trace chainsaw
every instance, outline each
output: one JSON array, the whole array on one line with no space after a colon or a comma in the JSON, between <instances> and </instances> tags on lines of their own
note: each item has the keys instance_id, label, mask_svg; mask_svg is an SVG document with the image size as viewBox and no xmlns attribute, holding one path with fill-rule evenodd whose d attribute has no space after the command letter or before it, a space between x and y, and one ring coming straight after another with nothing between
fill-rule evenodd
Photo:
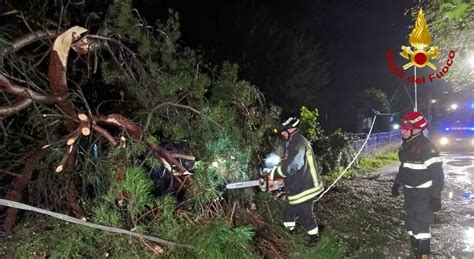
<instances>
[{"instance_id":1,"label":"chainsaw","mask_svg":"<svg viewBox=\"0 0 474 259\"><path fill-rule=\"evenodd\" d=\"M226 184L226 189L235 189L248 188L258 186L261 191L266 191L270 192L282 189L284 185L283 179L270 180L270 176L276 165L280 163L280 158L276 154L272 153L265 160L265 168L260 168L260 178L256 180L238 182Z\"/></svg>"}]
</instances>

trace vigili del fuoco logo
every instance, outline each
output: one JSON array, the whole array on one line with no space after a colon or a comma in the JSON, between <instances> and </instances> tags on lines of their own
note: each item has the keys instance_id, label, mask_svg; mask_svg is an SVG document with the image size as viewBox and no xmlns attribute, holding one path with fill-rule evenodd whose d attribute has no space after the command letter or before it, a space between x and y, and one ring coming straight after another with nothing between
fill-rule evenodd
<instances>
[{"instance_id":1,"label":"vigili del fuoco logo","mask_svg":"<svg viewBox=\"0 0 474 259\"><path fill-rule=\"evenodd\" d=\"M409 42L410 46L401 46L402 52L399 52L401 56L408 61L402 68L397 66L393 54L395 50L389 50L386 54L389 71L396 75L401 79L405 79L410 83L422 84L435 81L434 80L440 79L447 73L454 62L455 53L454 49L449 51L447 59L441 69L431 62L441 56L437 46L430 46L432 43L432 39L421 8L420 8L416 21L415 26L409 37ZM406 75L406 70L411 67L415 67L422 68L426 66L435 71L427 76L416 77L416 73L412 76Z\"/></svg>"}]
</instances>

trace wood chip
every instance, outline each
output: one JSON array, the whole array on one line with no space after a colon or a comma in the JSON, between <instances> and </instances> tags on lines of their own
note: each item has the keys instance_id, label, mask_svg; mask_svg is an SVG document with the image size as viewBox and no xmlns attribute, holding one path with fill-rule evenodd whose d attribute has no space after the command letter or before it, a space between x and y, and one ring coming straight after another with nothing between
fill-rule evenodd
<instances>
[{"instance_id":1,"label":"wood chip","mask_svg":"<svg viewBox=\"0 0 474 259\"><path fill-rule=\"evenodd\" d=\"M153 245L152 246L153 250L158 253L161 254L165 253L164 252L163 246L162 248L160 245L155 244Z\"/></svg>"},{"instance_id":2,"label":"wood chip","mask_svg":"<svg viewBox=\"0 0 474 259\"><path fill-rule=\"evenodd\" d=\"M62 171L63 169L63 165L59 165L56 169L55 172L58 173Z\"/></svg>"},{"instance_id":3,"label":"wood chip","mask_svg":"<svg viewBox=\"0 0 474 259\"><path fill-rule=\"evenodd\" d=\"M74 144L76 140L76 138L72 137L73 138L69 138L67 142L67 145L70 146Z\"/></svg>"},{"instance_id":4,"label":"wood chip","mask_svg":"<svg viewBox=\"0 0 474 259\"><path fill-rule=\"evenodd\" d=\"M81 130L81 134L85 136L91 135L90 134L91 132L89 127L82 127Z\"/></svg>"},{"instance_id":5,"label":"wood chip","mask_svg":"<svg viewBox=\"0 0 474 259\"><path fill-rule=\"evenodd\" d=\"M78 116L79 120L84 121L88 121L88 119L87 115L83 114L84 113L79 113Z\"/></svg>"}]
</instances>

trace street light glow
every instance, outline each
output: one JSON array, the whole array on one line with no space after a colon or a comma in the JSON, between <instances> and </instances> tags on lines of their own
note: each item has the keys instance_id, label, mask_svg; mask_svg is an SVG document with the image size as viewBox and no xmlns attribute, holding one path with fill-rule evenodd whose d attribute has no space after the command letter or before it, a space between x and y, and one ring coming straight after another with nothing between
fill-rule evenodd
<instances>
[{"instance_id":1,"label":"street light glow","mask_svg":"<svg viewBox=\"0 0 474 259\"><path fill-rule=\"evenodd\" d=\"M456 110L458 107L458 105L454 103L453 105L452 103L450 107L452 110Z\"/></svg>"},{"instance_id":2,"label":"street light glow","mask_svg":"<svg viewBox=\"0 0 474 259\"><path fill-rule=\"evenodd\" d=\"M433 99L432 98L431 103L433 103L433 104L437 102L437 99Z\"/></svg>"},{"instance_id":3,"label":"street light glow","mask_svg":"<svg viewBox=\"0 0 474 259\"><path fill-rule=\"evenodd\" d=\"M472 67L474 67L474 54L471 54L469 58L468 59L468 64Z\"/></svg>"}]
</instances>

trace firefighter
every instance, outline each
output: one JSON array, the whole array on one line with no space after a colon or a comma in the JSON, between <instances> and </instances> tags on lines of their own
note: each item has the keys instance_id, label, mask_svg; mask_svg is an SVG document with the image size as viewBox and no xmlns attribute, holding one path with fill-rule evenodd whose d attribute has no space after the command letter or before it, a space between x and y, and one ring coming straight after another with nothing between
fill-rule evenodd
<instances>
[{"instance_id":1,"label":"firefighter","mask_svg":"<svg viewBox=\"0 0 474 259\"><path fill-rule=\"evenodd\" d=\"M318 173L317 166L312 147L309 141L300 133L299 126L299 119L291 117L282 124L279 133L285 141L285 152L280 165L274 168L270 177L273 181L274 172L284 179L286 198L286 203L283 212L283 222L285 227L292 232L296 225L296 219L298 219L299 223L305 228L309 236L306 246L315 246L319 238L319 229L313 214L313 210L314 198L324 189Z\"/></svg>"},{"instance_id":2,"label":"firefighter","mask_svg":"<svg viewBox=\"0 0 474 259\"><path fill-rule=\"evenodd\" d=\"M396 197L399 193L400 186L403 186L404 196L404 207L406 214L405 225L410 236L412 248L415 254L416 258L428 258L430 253L430 242L431 234L429 228L433 221L433 212L437 211L441 209L441 194L444 184L444 175L441 160L438 149L432 142L423 135L423 130L427 128L427 120L420 112L408 112L402 120L401 124L402 144L398 152L400 163L399 171L392 187L392 195Z\"/></svg>"}]
</instances>

